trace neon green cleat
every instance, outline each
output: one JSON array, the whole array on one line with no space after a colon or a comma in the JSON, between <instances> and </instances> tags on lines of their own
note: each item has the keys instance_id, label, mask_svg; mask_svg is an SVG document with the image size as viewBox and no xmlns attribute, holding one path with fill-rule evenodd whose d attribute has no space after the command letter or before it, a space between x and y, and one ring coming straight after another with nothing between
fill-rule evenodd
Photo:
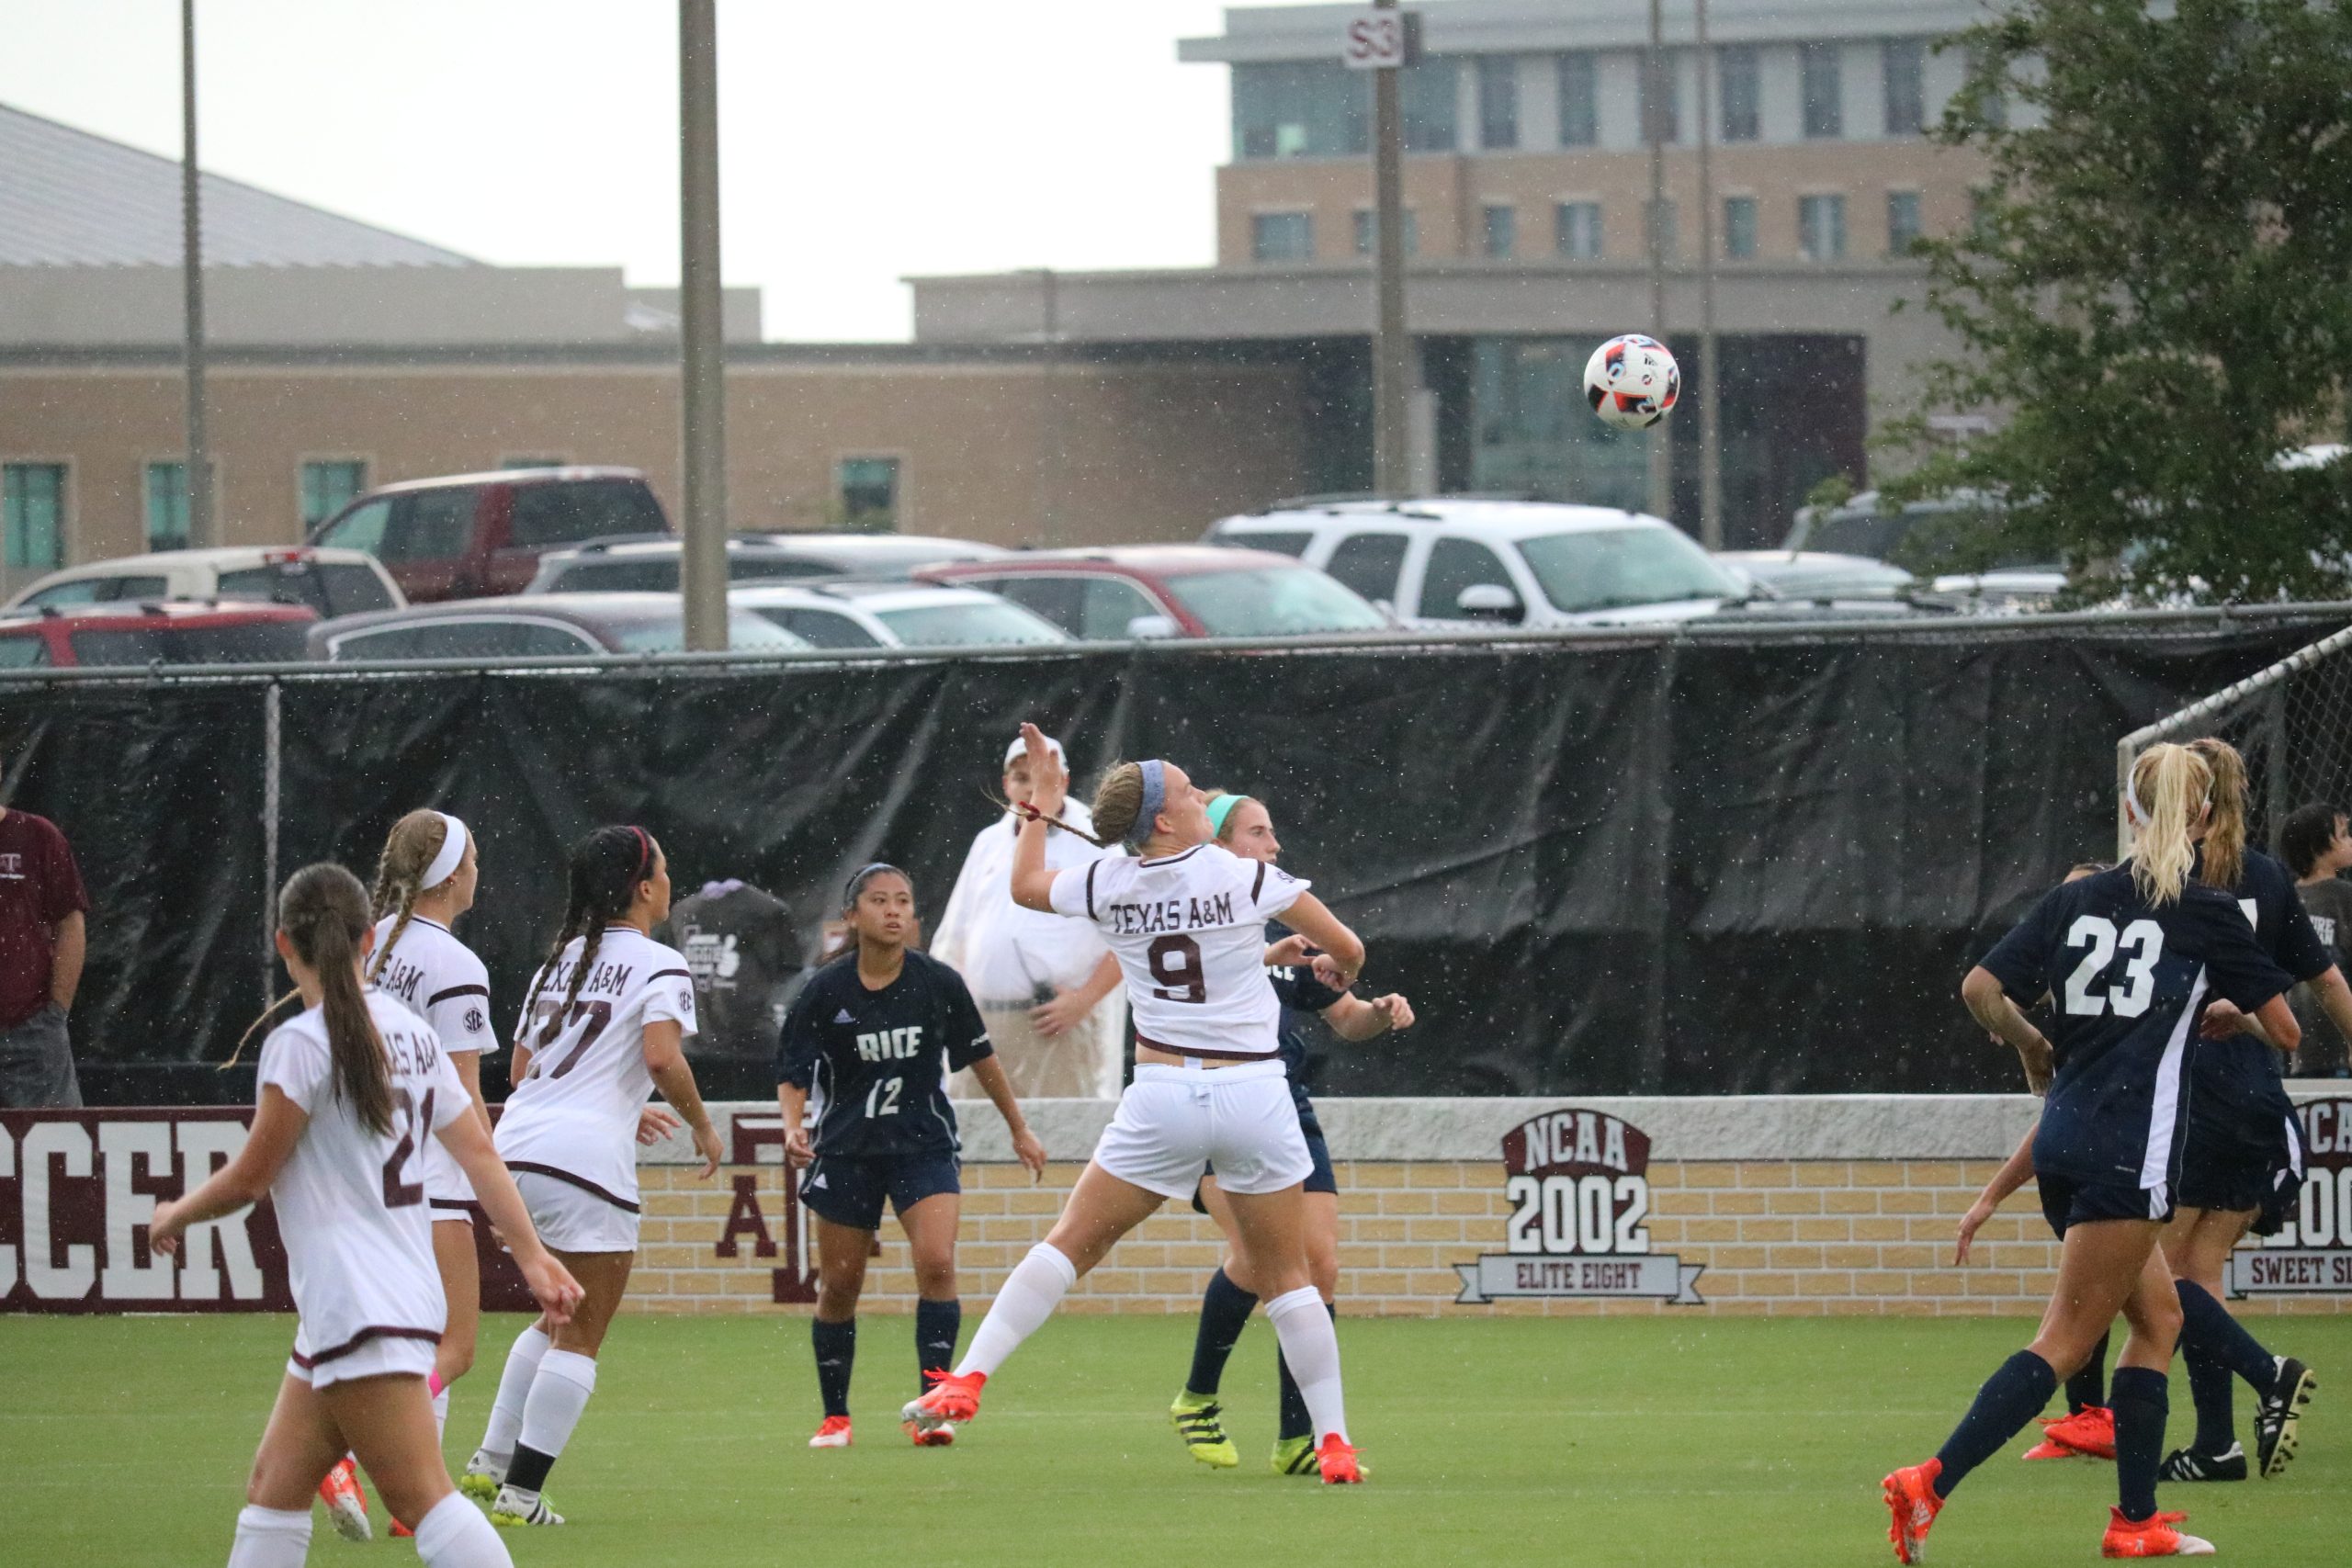
<instances>
[{"instance_id":1,"label":"neon green cleat","mask_svg":"<svg viewBox=\"0 0 2352 1568\"><path fill-rule=\"evenodd\" d=\"M1238 1465L1238 1452L1221 1427L1221 1406L1214 1396L1195 1394L1189 1391L1182 1393L1170 1409L1171 1422L1194 1460L1215 1468L1233 1468Z\"/></svg>"},{"instance_id":2,"label":"neon green cleat","mask_svg":"<svg viewBox=\"0 0 2352 1568\"><path fill-rule=\"evenodd\" d=\"M482 1450L477 1450L457 1480L458 1491L486 1508L493 1502L503 1482L504 1466L494 1462Z\"/></svg>"},{"instance_id":3,"label":"neon green cleat","mask_svg":"<svg viewBox=\"0 0 2352 1568\"><path fill-rule=\"evenodd\" d=\"M1270 1462L1272 1470L1278 1475L1302 1475L1315 1477L1320 1474L1319 1461L1312 1438L1307 1436L1278 1438L1272 1452Z\"/></svg>"},{"instance_id":4,"label":"neon green cleat","mask_svg":"<svg viewBox=\"0 0 2352 1568\"><path fill-rule=\"evenodd\" d=\"M563 1516L554 1511L543 1495L503 1484L489 1512L490 1523L502 1529L562 1526L565 1521Z\"/></svg>"}]
</instances>

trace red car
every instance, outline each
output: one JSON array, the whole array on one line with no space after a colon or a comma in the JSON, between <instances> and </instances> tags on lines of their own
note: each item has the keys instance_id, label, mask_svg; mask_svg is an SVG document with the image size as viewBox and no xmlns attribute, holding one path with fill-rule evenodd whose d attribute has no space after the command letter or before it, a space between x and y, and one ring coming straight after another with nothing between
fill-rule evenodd
<instances>
[{"instance_id":1,"label":"red car","mask_svg":"<svg viewBox=\"0 0 2352 1568\"><path fill-rule=\"evenodd\" d=\"M987 589L1032 611L1082 641L1175 637L1271 637L1390 630L1391 622L1379 609L1324 572L1279 553L1189 544L1024 552L1000 559L929 566L912 573L919 580Z\"/></svg>"},{"instance_id":2,"label":"red car","mask_svg":"<svg viewBox=\"0 0 2352 1568\"><path fill-rule=\"evenodd\" d=\"M309 605L234 602L166 601L141 603L119 601L40 607L0 616L0 671L37 668L300 662L307 657L307 633L319 617Z\"/></svg>"},{"instance_id":3,"label":"red car","mask_svg":"<svg viewBox=\"0 0 2352 1568\"><path fill-rule=\"evenodd\" d=\"M668 536L673 527L642 472L626 468L567 467L515 469L422 479L385 486L355 500L312 532L309 544L364 549L380 559L412 604L518 593L537 575L542 555L599 538Z\"/></svg>"}]
</instances>

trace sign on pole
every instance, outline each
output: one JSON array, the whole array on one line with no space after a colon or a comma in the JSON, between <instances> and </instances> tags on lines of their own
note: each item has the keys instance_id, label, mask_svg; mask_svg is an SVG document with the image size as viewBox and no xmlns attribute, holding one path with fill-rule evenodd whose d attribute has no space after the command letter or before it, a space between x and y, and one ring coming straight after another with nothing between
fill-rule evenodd
<instances>
[{"instance_id":1,"label":"sign on pole","mask_svg":"<svg viewBox=\"0 0 2352 1568\"><path fill-rule=\"evenodd\" d=\"M1347 68L1362 70L1392 70L1416 62L1419 53L1419 18L1417 13L1384 8L1359 12L1348 20L1343 36L1342 60Z\"/></svg>"}]
</instances>

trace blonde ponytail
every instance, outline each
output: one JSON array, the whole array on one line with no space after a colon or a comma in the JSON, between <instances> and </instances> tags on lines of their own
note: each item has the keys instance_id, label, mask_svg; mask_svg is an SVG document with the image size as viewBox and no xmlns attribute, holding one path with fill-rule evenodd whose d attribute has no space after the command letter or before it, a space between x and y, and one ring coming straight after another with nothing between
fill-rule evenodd
<instances>
[{"instance_id":1,"label":"blonde ponytail","mask_svg":"<svg viewBox=\"0 0 2352 1568\"><path fill-rule=\"evenodd\" d=\"M2202 841L2203 859L2200 879L2226 892L2234 892L2244 877L2247 827L2248 771L2241 752L2225 741L2209 737L2189 742L2189 749L2207 764L2211 775L2211 819Z\"/></svg>"},{"instance_id":2,"label":"blonde ponytail","mask_svg":"<svg viewBox=\"0 0 2352 1568\"><path fill-rule=\"evenodd\" d=\"M2193 834L2206 814L2213 774L2205 761L2187 747L2162 742L2143 754L2133 765L2131 780L2134 837L2132 868L2135 886L2143 898L2159 907L2179 900L2197 856Z\"/></svg>"}]
</instances>

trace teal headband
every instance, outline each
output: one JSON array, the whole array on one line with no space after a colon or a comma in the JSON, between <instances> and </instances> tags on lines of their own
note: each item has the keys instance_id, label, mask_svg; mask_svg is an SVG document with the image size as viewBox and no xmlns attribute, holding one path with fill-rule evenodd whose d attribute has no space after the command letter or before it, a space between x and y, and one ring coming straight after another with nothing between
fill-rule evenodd
<instances>
[{"instance_id":1,"label":"teal headband","mask_svg":"<svg viewBox=\"0 0 2352 1568\"><path fill-rule=\"evenodd\" d=\"M1228 793L1217 795L1207 803L1206 813L1214 837L1222 838L1228 818L1240 803L1252 797L1239 794Z\"/></svg>"}]
</instances>

